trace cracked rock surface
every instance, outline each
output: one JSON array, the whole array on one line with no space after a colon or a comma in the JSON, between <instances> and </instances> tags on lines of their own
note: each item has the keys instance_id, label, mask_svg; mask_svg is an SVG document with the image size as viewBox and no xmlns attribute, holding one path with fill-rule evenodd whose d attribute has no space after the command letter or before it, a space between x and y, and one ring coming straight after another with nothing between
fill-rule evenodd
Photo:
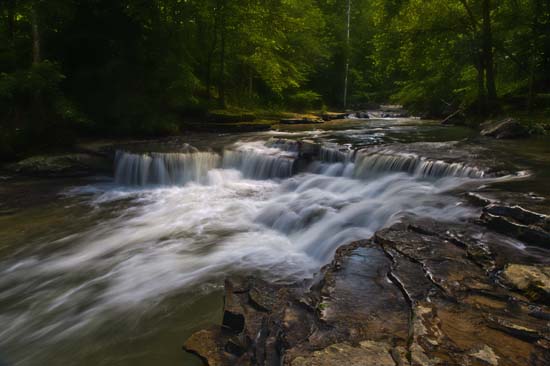
<instances>
[{"instance_id":1,"label":"cracked rock surface","mask_svg":"<svg viewBox=\"0 0 550 366\"><path fill-rule=\"evenodd\" d=\"M409 219L376 233L373 238L352 243L339 248L332 262L323 268L316 280L287 286L270 284L255 278L234 278L226 280L223 326L197 332L185 344L184 349L199 355L209 365L272 365L313 366L366 365L386 366L479 365L550 365L550 257L540 255L543 242L533 237L534 251L518 247L506 230L492 230L495 224L482 219L475 223L449 224L428 220ZM484 212L546 230L547 216L526 212L517 207L497 207L493 203Z\"/></svg>"}]
</instances>

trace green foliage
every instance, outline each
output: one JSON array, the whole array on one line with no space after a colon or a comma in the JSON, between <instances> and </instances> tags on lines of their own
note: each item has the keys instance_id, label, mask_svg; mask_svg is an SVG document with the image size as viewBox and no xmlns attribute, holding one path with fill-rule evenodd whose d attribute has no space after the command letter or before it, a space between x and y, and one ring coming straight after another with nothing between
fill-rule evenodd
<instances>
[{"instance_id":1,"label":"green foliage","mask_svg":"<svg viewBox=\"0 0 550 366\"><path fill-rule=\"evenodd\" d=\"M540 96L550 92L550 2L541 0L448 0L351 0L351 31L348 43L346 28L347 1L323 0L148 0L93 0L5 0L0 3L0 127L2 148L14 152L38 142L70 141L74 135L152 135L178 133L187 120L204 118L208 109L223 107L303 110L342 107L345 70L348 62L348 105L356 108L389 101L403 104L415 113L443 115L460 108L480 113L498 109L498 103L512 103L515 108L543 108L550 103ZM494 84L497 97L490 96ZM482 11L487 4L491 5L488 13Z\"/></svg>"},{"instance_id":2,"label":"green foliage","mask_svg":"<svg viewBox=\"0 0 550 366\"><path fill-rule=\"evenodd\" d=\"M313 91L307 90L305 91L300 91L293 94L288 97L288 102L289 106L295 110L299 111L303 111L316 109L320 109L322 106L322 100L321 95Z\"/></svg>"}]
</instances>

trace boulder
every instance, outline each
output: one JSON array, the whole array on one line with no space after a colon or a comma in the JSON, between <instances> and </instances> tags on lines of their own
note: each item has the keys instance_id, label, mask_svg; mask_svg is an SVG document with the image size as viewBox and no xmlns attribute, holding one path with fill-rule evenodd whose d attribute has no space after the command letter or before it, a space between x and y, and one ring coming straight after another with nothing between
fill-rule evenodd
<instances>
[{"instance_id":1,"label":"boulder","mask_svg":"<svg viewBox=\"0 0 550 366\"><path fill-rule=\"evenodd\" d=\"M366 112L360 111L355 113L355 117L361 119L368 119L370 118L368 113Z\"/></svg>"},{"instance_id":2,"label":"boulder","mask_svg":"<svg viewBox=\"0 0 550 366\"><path fill-rule=\"evenodd\" d=\"M496 121L487 121L481 125L481 135L485 136L492 137L499 139L511 139L524 137L529 134L527 128L515 119L511 118L507 118L502 120Z\"/></svg>"},{"instance_id":3,"label":"boulder","mask_svg":"<svg viewBox=\"0 0 550 366\"><path fill-rule=\"evenodd\" d=\"M13 164L8 165L6 168L11 171L22 175L48 177L71 177L91 175L100 172L110 172L112 168L112 161L104 157L83 153L72 153L74 154L46 155L33 156Z\"/></svg>"}]
</instances>

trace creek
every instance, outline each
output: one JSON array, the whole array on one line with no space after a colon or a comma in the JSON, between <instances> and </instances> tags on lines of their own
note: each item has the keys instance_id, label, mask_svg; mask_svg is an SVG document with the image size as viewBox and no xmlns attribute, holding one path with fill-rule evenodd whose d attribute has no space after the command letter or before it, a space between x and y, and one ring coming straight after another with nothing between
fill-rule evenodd
<instances>
[{"instance_id":1,"label":"creek","mask_svg":"<svg viewBox=\"0 0 550 366\"><path fill-rule=\"evenodd\" d=\"M234 135L196 134L169 144L151 142L129 145L116 151L112 177L58 180L10 178L2 182L1 197L13 211L0 216L0 361L10 365L201 365L198 360L180 350L184 340L194 331L221 320L223 278L229 274L252 275L279 283L312 278L332 257L338 246L367 237L409 215L432 218L445 222L462 222L479 216L479 210L467 202L462 193L491 186L519 194L548 195L548 142L533 142L523 156L518 154L517 147L478 138L470 130L411 119L372 119L330 123L312 130L293 125L285 130Z\"/></svg>"}]
</instances>

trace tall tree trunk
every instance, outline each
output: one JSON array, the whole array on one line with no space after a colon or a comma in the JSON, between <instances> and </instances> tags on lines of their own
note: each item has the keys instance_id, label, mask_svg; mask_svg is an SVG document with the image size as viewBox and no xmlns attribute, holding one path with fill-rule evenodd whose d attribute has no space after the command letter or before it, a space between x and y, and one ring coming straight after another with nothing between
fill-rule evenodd
<instances>
[{"instance_id":1,"label":"tall tree trunk","mask_svg":"<svg viewBox=\"0 0 550 366\"><path fill-rule=\"evenodd\" d=\"M225 36L222 31L221 38L220 61L220 70L218 92L219 90L219 102L221 107L225 107L225 51Z\"/></svg>"},{"instance_id":2,"label":"tall tree trunk","mask_svg":"<svg viewBox=\"0 0 550 366\"><path fill-rule=\"evenodd\" d=\"M207 58L207 63L206 82L206 91L207 95L206 96L208 101L210 101L211 97L211 78L212 64L211 55L209 54Z\"/></svg>"},{"instance_id":3,"label":"tall tree trunk","mask_svg":"<svg viewBox=\"0 0 550 366\"><path fill-rule=\"evenodd\" d=\"M38 89L33 91L32 95L31 108L34 122L33 123L33 132L38 136L43 133L47 132L46 114L47 115L43 97L41 91ZM42 61L41 54L41 38L39 18L38 0L34 0L31 4L31 20L32 42L32 64L37 65Z\"/></svg>"},{"instance_id":4,"label":"tall tree trunk","mask_svg":"<svg viewBox=\"0 0 550 366\"><path fill-rule=\"evenodd\" d=\"M208 51L206 57L206 78L207 99L209 102L211 98L212 78L212 67L216 49L217 48L218 32L218 15L214 13L214 23L213 27L208 27L206 36L204 36L208 41Z\"/></svg>"},{"instance_id":5,"label":"tall tree trunk","mask_svg":"<svg viewBox=\"0 0 550 366\"><path fill-rule=\"evenodd\" d=\"M482 48L483 62L485 70L485 79L487 94L487 101L490 108L494 107L496 102L497 96L495 83L493 49L493 46L490 11L491 11L491 0L482 0Z\"/></svg>"},{"instance_id":6,"label":"tall tree trunk","mask_svg":"<svg viewBox=\"0 0 550 366\"><path fill-rule=\"evenodd\" d=\"M226 22L226 0L221 0L220 15L220 69L218 89L219 97L219 103L222 108L224 108L226 104L225 101L225 60Z\"/></svg>"},{"instance_id":7,"label":"tall tree trunk","mask_svg":"<svg viewBox=\"0 0 550 366\"><path fill-rule=\"evenodd\" d=\"M485 71L483 63L483 58L479 51L476 55L476 62L475 62L477 73L477 82L478 90L477 105L478 113L482 115L486 113L486 108L487 104L486 97L484 77Z\"/></svg>"},{"instance_id":8,"label":"tall tree trunk","mask_svg":"<svg viewBox=\"0 0 550 366\"><path fill-rule=\"evenodd\" d=\"M37 6L37 1L33 1L31 8L32 38L32 61L35 65L41 62L41 40L39 22Z\"/></svg>"},{"instance_id":9,"label":"tall tree trunk","mask_svg":"<svg viewBox=\"0 0 550 366\"><path fill-rule=\"evenodd\" d=\"M350 65L350 31L351 9L351 0L347 0L347 16L346 39L346 53L345 70L344 81L343 104L344 109L347 107L348 87L349 63Z\"/></svg>"},{"instance_id":10,"label":"tall tree trunk","mask_svg":"<svg viewBox=\"0 0 550 366\"><path fill-rule=\"evenodd\" d=\"M253 85L254 75L254 71L252 67L249 67L248 84L248 97L250 101L252 101L253 95Z\"/></svg>"}]
</instances>

